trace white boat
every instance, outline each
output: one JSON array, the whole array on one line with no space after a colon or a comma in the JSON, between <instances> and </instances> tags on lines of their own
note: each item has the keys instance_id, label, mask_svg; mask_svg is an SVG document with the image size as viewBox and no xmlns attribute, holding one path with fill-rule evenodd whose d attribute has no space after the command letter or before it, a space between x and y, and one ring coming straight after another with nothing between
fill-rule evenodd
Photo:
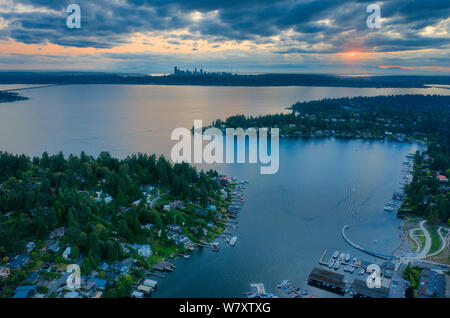
<instances>
[{"instance_id":1,"label":"white boat","mask_svg":"<svg viewBox=\"0 0 450 318\"><path fill-rule=\"evenodd\" d=\"M234 246L237 240L237 236L233 236L230 240L230 243L229 241L230 246Z\"/></svg>"},{"instance_id":2,"label":"white boat","mask_svg":"<svg viewBox=\"0 0 450 318\"><path fill-rule=\"evenodd\" d=\"M334 255L331 257L336 258L339 256L339 251L336 250L333 254Z\"/></svg>"},{"instance_id":3,"label":"white boat","mask_svg":"<svg viewBox=\"0 0 450 318\"><path fill-rule=\"evenodd\" d=\"M350 255L348 252L345 256L345 261L348 262L350 261Z\"/></svg>"}]
</instances>

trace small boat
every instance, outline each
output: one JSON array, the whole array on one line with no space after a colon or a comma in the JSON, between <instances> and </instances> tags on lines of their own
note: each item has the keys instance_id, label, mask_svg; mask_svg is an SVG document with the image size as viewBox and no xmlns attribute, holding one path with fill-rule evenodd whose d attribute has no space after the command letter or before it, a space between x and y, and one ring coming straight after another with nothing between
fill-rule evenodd
<instances>
[{"instance_id":1,"label":"small boat","mask_svg":"<svg viewBox=\"0 0 450 318\"><path fill-rule=\"evenodd\" d=\"M330 259L328 263L328 267L331 268L333 268L334 262L334 260Z\"/></svg>"},{"instance_id":2,"label":"small boat","mask_svg":"<svg viewBox=\"0 0 450 318\"><path fill-rule=\"evenodd\" d=\"M334 265L334 269L336 270L339 269L340 265L339 261L336 261Z\"/></svg>"},{"instance_id":3,"label":"small boat","mask_svg":"<svg viewBox=\"0 0 450 318\"><path fill-rule=\"evenodd\" d=\"M219 250L219 249L215 244L212 248L212 249L214 252L218 252Z\"/></svg>"},{"instance_id":4,"label":"small boat","mask_svg":"<svg viewBox=\"0 0 450 318\"><path fill-rule=\"evenodd\" d=\"M334 255L331 257L336 258L339 256L339 252L337 249L333 254Z\"/></svg>"},{"instance_id":5,"label":"small boat","mask_svg":"<svg viewBox=\"0 0 450 318\"><path fill-rule=\"evenodd\" d=\"M234 246L235 245L237 240L237 236L233 236L230 240L229 244L231 245L229 246Z\"/></svg>"},{"instance_id":6,"label":"small boat","mask_svg":"<svg viewBox=\"0 0 450 318\"><path fill-rule=\"evenodd\" d=\"M350 261L350 255L348 252L345 256L345 261L348 262Z\"/></svg>"}]
</instances>

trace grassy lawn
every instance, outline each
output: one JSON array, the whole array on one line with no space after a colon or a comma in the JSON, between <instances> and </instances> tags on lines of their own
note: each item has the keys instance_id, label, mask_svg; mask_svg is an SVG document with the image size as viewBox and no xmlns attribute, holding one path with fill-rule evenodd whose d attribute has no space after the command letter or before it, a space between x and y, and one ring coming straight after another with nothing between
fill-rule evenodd
<instances>
[{"instance_id":1,"label":"grassy lawn","mask_svg":"<svg viewBox=\"0 0 450 318\"><path fill-rule=\"evenodd\" d=\"M429 253L432 253L438 250L441 246L441 240L437 231L437 228L435 227L434 227L426 229L429 231L431 238L432 241Z\"/></svg>"},{"instance_id":2,"label":"grassy lawn","mask_svg":"<svg viewBox=\"0 0 450 318\"><path fill-rule=\"evenodd\" d=\"M425 236L419 235L421 236L417 236L417 239L420 241L422 249L425 245L426 243L426 241Z\"/></svg>"}]
</instances>

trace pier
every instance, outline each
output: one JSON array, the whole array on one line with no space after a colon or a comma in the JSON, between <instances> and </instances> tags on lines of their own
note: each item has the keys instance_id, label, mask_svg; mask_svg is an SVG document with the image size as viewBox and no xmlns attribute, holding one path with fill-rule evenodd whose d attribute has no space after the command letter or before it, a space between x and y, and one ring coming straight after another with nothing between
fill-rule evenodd
<instances>
[{"instance_id":1,"label":"pier","mask_svg":"<svg viewBox=\"0 0 450 318\"><path fill-rule=\"evenodd\" d=\"M326 266L328 265L327 262L324 262L324 259L326 255L328 250L326 249L325 249L319 261L319 264Z\"/></svg>"},{"instance_id":2,"label":"pier","mask_svg":"<svg viewBox=\"0 0 450 318\"><path fill-rule=\"evenodd\" d=\"M153 272L149 272L148 275L155 276L161 278L166 278L166 276L164 275Z\"/></svg>"},{"instance_id":3,"label":"pier","mask_svg":"<svg viewBox=\"0 0 450 318\"><path fill-rule=\"evenodd\" d=\"M379 258L387 260L392 260L396 258L396 256L391 255L387 255L368 250L354 243L347 237L345 231L350 226L346 225L342 228L342 232L341 233L344 240L353 247L365 253L376 257Z\"/></svg>"}]
</instances>

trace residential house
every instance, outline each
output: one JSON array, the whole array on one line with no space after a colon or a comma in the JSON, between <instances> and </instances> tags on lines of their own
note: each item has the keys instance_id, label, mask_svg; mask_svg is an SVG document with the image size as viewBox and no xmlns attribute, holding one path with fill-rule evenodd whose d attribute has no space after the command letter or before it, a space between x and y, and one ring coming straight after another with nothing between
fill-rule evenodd
<instances>
[{"instance_id":1,"label":"residential house","mask_svg":"<svg viewBox=\"0 0 450 318\"><path fill-rule=\"evenodd\" d=\"M184 234L180 235L178 235L175 237L175 241L177 245L180 245L186 248L190 246L192 244L188 236Z\"/></svg>"},{"instance_id":2,"label":"residential house","mask_svg":"<svg viewBox=\"0 0 450 318\"><path fill-rule=\"evenodd\" d=\"M150 257L152 254L152 250L150 246L151 245L146 244L142 245L138 244L134 244L132 247L138 254L139 256L146 257Z\"/></svg>"},{"instance_id":3,"label":"residential house","mask_svg":"<svg viewBox=\"0 0 450 318\"><path fill-rule=\"evenodd\" d=\"M176 232L181 232L183 231L183 227L181 225L177 224L169 224L166 226L168 230Z\"/></svg>"},{"instance_id":4,"label":"residential house","mask_svg":"<svg viewBox=\"0 0 450 318\"><path fill-rule=\"evenodd\" d=\"M63 237L65 234L65 228L63 227L59 228L58 228L51 232L49 236L50 239L54 239Z\"/></svg>"},{"instance_id":5,"label":"residential house","mask_svg":"<svg viewBox=\"0 0 450 318\"><path fill-rule=\"evenodd\" d=\"M67 247L62 254L62 257L66 260L70 259L71 255L71 247Z\"/></svg>"},{"instance_id":6,"label":"residential house","mask_svg":"<svg viewBox=\"0 0 450 318\"><path fill-rule=\"evenodd\" d=\"M137 288L138 291L141 292L146 295L150 295L152 290L151 287L143 285L139 285Z\"/></svg>"},{"instance_id":7,"label":"residential house","mask_svg":"<svg viewBox=\"0 0 450 318\"><path fill-rule=\"evenodd\" d=\"M78 292L74 290L74 291L67 292L63 297L66 299L70 299L81 298L81 297Z\"/></svg>"},{"instance_id":8,"label":"residential house","mask_svg":"<svg viewBox=\"0 0 450 318\"><path fill-rule=\"evenodd\" d=\"M91 295L96 289L96 283L93 281L85 277L84 276L81 280L81 284L80 289L81 292L87 295Z\"/></svg>"},{"instance_id":9,"label":"residential house","mask_svg":"<svg viewBox=\"0 0 450 318\"><path fill-rule=\"evenodd\" d=\"M91 278L91 282L92 281L96 284L96 288L100 290L104 290L106 288L107 280L99 278Z\"/></svg>"},{"instance_id":10,"label":"residential house","mask_svg":"<svg viewBox=\"0 0 450 318\"><path fill-rule=\"evenodd\" d=\"M36 245L36 243L34 242L28 242L27 245L27 252L30 253L33 251Z\"/></svg>"},{"instance_id":11,"label":"residential house","mask_svg":"<svg viewBox=\"0 0 450 318\"><path fill-rule=\"evenodd\" d=\"M448 178L446 176L442 175L437 175L436 179L437 178L440 182L448 182Z\"/></svg>"},{"instance_id":12,"label":"residential house","mask_svg":"<svg viewBox=\"0 0 450 318\"><path fill-rule=\"evenodd\" d=\"M29 262L30 258L28 255L16 255L11 261L10 259L9 267L12 269L16 269L16 270L21 268L26 264Z\"/></svg>"},{"instance_id":13,"label":"residential house","mask_svg":"<svg viewBox=\"0 0 450 318\"><path fill-rule=\"evenodd\" d=\"M35 285L28 285L26 286L20 286L15 289L13 298L29 298L34 296L35 295L37 286Z\"/></svg>"},{"instance_id":14,"label":"residential house","mask_svg":"<svg viewBox=\"0 0 450 318\"><path fill-rule=\"evenodd\" d=\"M8 267L0 267L0 281L3 281L7 279L10 275L10 268Z\"/></svg>"},{"instance_id":15,"label":"residential house","mask_svg":"<svg viewBox=\"0 0 450 318\"><path fill-rule=\"evenodd\" d=\"M48 251L52 253L57 253L59 251L60 247L60 245L58 241L52 244L48 247Z\"/></svg>"},{"instance_id":16,"label":"residential house","mask_svg":"<svg viewBox=\"0 0 450 318\"><path fill-rule=\"evenodd\" d=\"M170 208L173 209L177 208L182 209L186 208L185 207L184 202L179 200L175 200L177 201L173 201L169 203Z\"/></svg>"},{"instance_id":17,"label":"residential house","mask_svg":"<svg viewBox=\"0 0 450 318\"><path fill-rule=\"evenodd\" d=\"M141 292L137 291L133 291L131 296L134 298L143 298L144 296L145 295Z\"/></svg>"},{"instance_id":18,"label":"residential house","mask_svg":"<svg viewBox=\"0 0 450 318\"><path fill-rule=\"evenodd\" d=\"M152 288L152 290L155 290L157 287L158 282L154 280L150 279L145 279L143 283L143 285L148 286Z\"/></svg>"},{"instance_id":19,"label":"residential house","mask_svg":"<svg viewBox=\"0 0 450 318\"><path fill-rule=\"evenodd\" d=\"M25 281L29 282L29 283L34 285L35 284L39 281L40 276L39 272L32 272L26 277Z\"/></svg>"}]
</instances>

